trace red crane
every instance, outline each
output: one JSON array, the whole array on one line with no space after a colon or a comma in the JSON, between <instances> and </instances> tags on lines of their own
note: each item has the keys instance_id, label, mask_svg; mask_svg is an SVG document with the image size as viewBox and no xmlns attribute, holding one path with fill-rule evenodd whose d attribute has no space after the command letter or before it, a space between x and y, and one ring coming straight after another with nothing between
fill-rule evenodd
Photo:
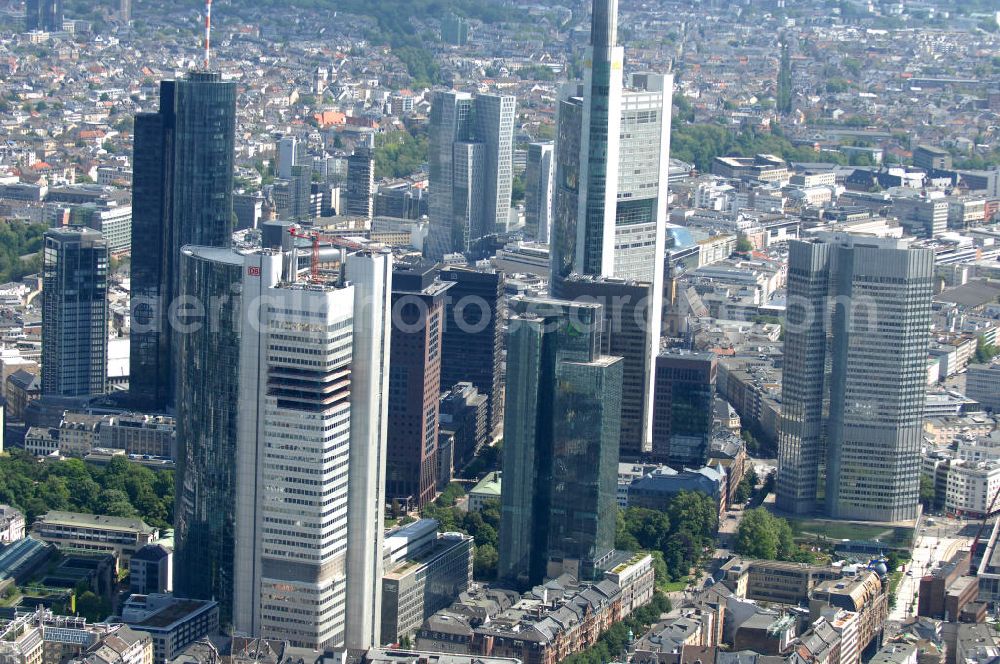
<instances>
[{"instance_id":1,"label":"red crane","mask_svg":"<svg viewBox=\"0 0 1000 664\"><path fill-rule=\"evenodd\" d=\"M356 251L364 249L364 245L337 235L327 234L317 230L305 230L292 225L289 229L289 233L292 237L311 240L310 277L311 282L319 282L319 253L321 241L329 243L331 246L340 247Z\"/></svg>"}]
</instances>

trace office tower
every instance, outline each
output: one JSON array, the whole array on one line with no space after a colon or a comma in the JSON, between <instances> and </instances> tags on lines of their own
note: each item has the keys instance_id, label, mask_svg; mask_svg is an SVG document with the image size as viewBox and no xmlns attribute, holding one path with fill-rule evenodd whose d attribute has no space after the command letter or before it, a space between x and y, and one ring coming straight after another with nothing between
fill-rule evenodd
<instances>
[{"instance_id":1,"label":"office tower","mask_svg":"<svg viewBox=\"0 0 1000 664\"><path fill-rule=\"evenodd\" d=\"M369 143L363 146L359 146L348 159L348 173L343 196L344 215L353 216L359 216L371 220L374 212L374 134L369 139Z\"/></svg>"},{"instance_id":2,"label":"office tower","mask_svg":"<svg viewBox=\"0 0 1000 664\"><path fill-rule=\"evenodd\" d=\"M277 168L277 174L278 178L288 180L292 178L292 167L298 165L302 162L305 155L305 145L298 137L289 135L283 137L278 141Z\"/></svg>"},{"instance_id":3,"label":"office tower","mask_svg":"<svg viewBox=\"0 0 1000 664\"><path fill-rule=\"evenodd\" d=\"M59 32L63 30L63 13L62 0L26 0L26 31L40 30L47 32Z\"/></svg>"},{"instance_id":4,"label":"office tower","mask_svg":"<svg viewBox=\"0 0 1000 664\"><path fill-rule=\"evenodd\" d=\"M700 468L707 463L713 423L717 364L714 354L676 350L670 350L659 355L656 360L655 383L655 397L653 403L652 457L656 461L677 468Z\"/></svg>"},{"instance_id":5,"label":"office tower","mask_svg":"<svg viewBox=\"0 0 1000 664\"><path fill-rule=\"evenodd\" d=\"M512 181L513 135L516 100L514 96L478 95L453 91L439 91L434 94L430 120L430 148L429 165L431 236L427 257L438 260L444 253L469 251L475 240L506 229L510 211Z\"/></svg>"},{"instance_id":6,"label":"office tower","mask_svg":"<svg viewBox=\"0 0 1000 664\"><path fill-rule=\"evenodd\" d=\"M162 81L159 112L140 114L135 119L132 234L130 392L135 405L144 409L160 409L172 403L174 350L168 317L169 309L178 292L180 249L186 245L225 247L230 244L233 225L232 203L236 102L236 83L222 80L219 73L196 71L177 81Z\"/></svg>"},{"instance_id":7,"label":"office tower","mask_svg":"<svg viewBox=\"0 0 1000 664\"><path fill-rule=\"evenodd\" d=\"M242 291L245 302L264 299L257 315L245 315L239 349L239 449L235 457L237 477L237 537L235 627L240 632L289 641L296 646L318 649L337 646L365 649L377 644L380 630L383 527L390 335L391 255L371 252L351 253L341 258L341 278L324 282L303 278L289 253L270 251L247 256Z\"/></svg>"},{"instance_id":8,"label":"office tower","mask_svg":"<svg viewBox=\"0 0 1000 664\"><path fill-rule=\"evenodd\" d=\"M42 307L42 352L41 385L43 395L84 396L105 394L107 381L108 323L108 247L100 233L91 229L71 227L46 231L44 239Z\"/></svg>"},{"instance_id":9,"label":"office tower","mask_svg":"<svg viewBox=\"0 0 1000 664\"><path fill-rule=\"evenodd\" d=\"M658 338L649 322L652 317L649 304L654 301L652 283L616 278L573 274L558 282L558 291L564 299L594 302L602 305L603 315L601 341L602 353L623 358L623 377L620 426L620 454L622 458L635 460L650 452L651 446L655 368L655 357L659 350Z\"/></svg>"},{"instance_id":10,"label":"office tower","mask_svg":"<svg viewBox=\"0 0 1000 664\"><path fill-rule=\"evenodd\" d=\"M441 272L441 280L455 283L448 293L441 368L441 384L447 388L461 382L471 382L488 400L487 428L491 434L497 430L502 421L504 390L501 368L503 359L503 297L505 280L502 272L493 270L483 271L460 267L452 267Z\"/></svg>"},{"instance_id":11,"label":"office tower","mask_svg":"<svg viewBox=\"0 0 1000 664\"><path fill-rule=\"evenodd\" d=\"M273 186L272 195L279 218L285 221L311 221L316 217L315 207L312 203L312 172L309 167L302 165L291 166L290 178L276 180Z\"/></svg>"},{"instance_id":12,"label":"office tower","mask_svg":"<svg viewBox=\"0 0 1000 664\"><path fill-rule=\"evenodd\" d=\"M454 283L439 281L434 264L399 263L394 267L392 303L393 318L391 352L389 366L389 424L386 481L387 500L396 501L401 505L422 507L434 498L436 490L441 363L445 297Z\"/></svg>"},{"instance_id":13,"label":"office tower","mask_svg":"<svg viewBox=\"0 0 1000 664\"><path fill-rule=\"evenodd\" d=\"M585 295L583 282L567 289L573 275L591 276L598 291L608 290L602 280L612 278L647 286L643 305L633 301L627 307L644 313L645 347L631 362L626 354L624 405L631 413L623 413L622 452L627 456L649 451L651 445L653 376L655 358L659 348L663 291L670 120L673 81L670 75L634 73L626 90L622 73L624 52L617 44L617 0L594 0L591 38L585 59L589 63L583 83L569 86L559 104L556 140L554 210L550 242L553 295L564 298ZM614 325L603 332L612 337L604 343L616 345ZM631 421L638 424L637 435L624 430ZM617 344L634 347L635 339Z\"/></svg>"},{"instance_id":14,"label":"office tower","mask_svg":"<svg viewBox=\"0 0 1000 664\"><path fill-rule=\"evenodd\" d=\"M245 258L229 249L216 247L185 247L181 252L179 266L179 295L187 301L202 303L205 308L205 318L181 321L176 347L177 381L175 526L174 585L179 596L200 599L215 599L219 604L222 625L232 625L236 519L238 395L240 347L241 283Z\"/></svg>"},{"instance_id":15,"label":"office tower","mask_svg":"<svg viewBox=\"0 0 1000 664\"><path fill-rule=\"evenodd\" d=\"M548 243L553 207L553 192L555 171L553 142L531 143L528 148L525 176L525 233L542 243Z\"/></svg>"},{"instance_id":16,"label":"office tower","mask_svg":"<svg viewBox=\"0 0 1000 664\"><path fill-rule=\"evenodd\" d=\"M934 256L932 250L911 248L906 241L826 233L815 241L790 243L787 315L777 490L778 508L791 513L807 513L823 509L829 517L873 521L901 521L917 517L921 447Z\"/></svg>"},{"instance_id":17,"label":"office tower","mask_svg":"<svg viewBox=\"0 0 1000 664\"><path fill-rule=\"evenodd\" d=\"M132 0L119 0L118 5L119 8L118 13L119 19L126 23L130 23L132 19Z\"/></svg>"},{"instance_id":18,"label":"office tower","mask_svg":"<svg viewBox=\"0 0 1000 664\"><path fill-rule=\"evenodd\" d=\"M616 492L623 366L620 358L600 354L601 305L521 297L512 300L507 339L509 386L506 405L499 571L500 578L523 589L565 572L582 579L594 579L613 554L617 511Z\"/></svg>"}]
</instances>

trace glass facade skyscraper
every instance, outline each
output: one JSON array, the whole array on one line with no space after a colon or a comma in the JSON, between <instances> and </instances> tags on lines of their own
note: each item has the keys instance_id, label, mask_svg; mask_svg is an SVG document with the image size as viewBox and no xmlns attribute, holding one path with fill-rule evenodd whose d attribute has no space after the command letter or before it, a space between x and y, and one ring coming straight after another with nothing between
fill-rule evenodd
<instances>
[{"instance_id":1,"label":"glass facade skyscraper","mask_svg":"<svg viewBox=\"0 0 1000 664\"><path fill-rule=\"evenodd\" d=\"M790 243L787 315L777 498L779 508L795 514L822 510L832 518L893 522L917 517L922 428L933 287L934 250L909 247L906 241L826 233L815 241Z\"/></svg>"},{"instance_id":2,"label":"glass facade skyscraper","mask_svg":"<svg viewBox=\"0 0 1000 664\"><path fill-rule=\"evenodd\" d=\"M108 248L100 232L87 228L72 227L47 231L44 237L42 307L42 354L41 383L43 395L70 396L87 396L105 394L107 382L108 327Z\"/></svg>"},{"instance_id":3,"label":"glass facade skyscraper","mask_svg":"<svg viewBox=\"0 0 1000 664\"><path fill-rule=\"evenodd\" d=\"M473 242L481 237L506 229L511 203L513 170L513 139L516 97L503 95L475 95L454 91L439 91L434 94L430 119L430 147L429 164L431 232L426 253L429 258L438 259L445 253L469 251Z\"/></svg>"},{"instance_id":4,"label":"glass facade skyscraper","mask_svg":"<svg viewBox=\"0 0 1000 664\"><path fill-rule=\"evenodd\" d=\"M180 250L184 246L229 247L233 225L232 196L235 149L236 85L215 72L196 71L177 81L162 81L159 112L137 114L135 122L133 196L133 229L130 376L130 392L136 406L148 409L160 409L172 403L173 378L172 365L176 351L167 318L170 306L178 294Z\"/></svg>"},{"instance_id":5,"label":"glass facade skyscraper","mask_svg":"<svg viewBox=\"0 0 1000 664\"><path fill-rule=\"evenodd\" d=\"M214 599L219 602L221 624L231 624L233 611L234 557L237 469L236 465L237 445L241 288L244 257L228 248L186 247L180 254L179 294L210 307L204 317L182 322L177 334L177 448L175 522L174 586L179 596L201 599Z\"/></svg>"},{"instance_id":6,"label":"glass facade skyscraper","mask_svg":"<svg viewBox=\"0 0 1000 664\"><path fill-rule=\"evenodd\" d=\"M655 387L655 397L653 405L653 437L652 459L676 468L700 468L707 463L714 416L714 404L717 369L717 363L714 354L683 351L671 351L659 355L656 362Z\"/></svg>"},{"instance_id":7,"label":"glass facade skyscraper","mask_svg":"<svg viewBox=\"0 0 1000 664\"><path fill-rule=\"evenodd\" d=\"M566 86L559 101L556 137L554 208L551 240L552 294L567 299L588 294L600 298L607 289L600 279L615 279L646 286L646 293L628 307L642 313L643 347L637 347L633 340L614 341L615 328L606 328L607 344L633 348L632 361L626 356L622 441L622 457L635 458L651 451L653 364L659 348L664 273L671 104L673 76L634 72L624 84L624 49L617 45L617 0L594 0L591 41L585 58L589 65L583 82ZM586 293L587 282L572 284L575 275L591 278L596 293Z\"/></svg>"},{"instance_id":8,"label":"glass facade skyscraper","mask_svg":"<svg viewBox=\"0 0 1000 664\"><path fill-rule=\"evenodd\" d=\"M601 354L600 345L602 312L600 305L521 297L513 299L508 335L508 394L506 408L499 574L502 579L518 587L529 587L566 571L581 579L593 579L613 554L617 508L616 492L623 364L621 358Z\"/></svg>"}]
</instances>

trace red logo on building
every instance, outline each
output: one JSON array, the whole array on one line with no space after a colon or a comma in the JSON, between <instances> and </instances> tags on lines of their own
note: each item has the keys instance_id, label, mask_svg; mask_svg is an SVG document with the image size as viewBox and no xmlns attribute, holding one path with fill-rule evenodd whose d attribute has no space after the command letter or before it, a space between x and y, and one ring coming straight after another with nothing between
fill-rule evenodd
<instances>
[{"instance_id":1,"label":"red logo on building","mask_svg":"<svg viewBox=\"0 0 1000 664\"><path fill-rule=\"evenodd\" d=\"M261 268L258 266L249 266L247 269L248 276L253 277L261 277Z\"/></svg>"}]
</instances>

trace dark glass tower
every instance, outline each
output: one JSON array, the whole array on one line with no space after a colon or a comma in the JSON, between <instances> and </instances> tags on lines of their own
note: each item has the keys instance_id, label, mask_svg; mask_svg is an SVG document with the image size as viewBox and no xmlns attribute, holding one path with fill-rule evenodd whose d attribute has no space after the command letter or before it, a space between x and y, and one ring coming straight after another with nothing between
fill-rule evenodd
<instances>
[{"instance_id":1,"label":"dark glass tower","mask_svg":"<svg viewBox=\"0 0 1000 664\"><path fill-rule=\"evenodd\" d=\"M62 0L26 0L26 31L40 30L50 32L58 32L63 30L63 13Z\"/></svg>"},{"instance_id":2,"label":"dark glass tower","mask_svg":"<svg viewBox=\"0 0 1000 664\"><path fill-rule=\"evenodd\" d=\"M108 305L107 298L108 276L108 251L106 243L99 232L85 227L47 230L44 240L42 310L42 393L46 395L69 396L87 396L104 394L106 388L108 335Z\"/></svg>"},{"instance_id":3,"label":"dark glass tower","mask_svg":"<svg viewBox=\"0 0 1000 664\"><path fill-rule=\"evenodd\" d=\"M508 335L508 396L506 405L499 577L518 588L531 587L546 578L569 572L581 580L595 578L602 565L613 557L617 508L616 488L621 409L623 365L621 358L600 354L601 305L522 297L513 299Z\"/></svg>"},{"instance_id":4,"label":"dark glass tower","mask_svg":"<svg viewBox=\"0 0 1000 664\"><path fill-rule=\"evenodd\" d=\"M655 398L653 404L652 457L657 461L670 465L676 469L684 467L699 468L707 462L713 422L713 409L717 371L717 363L714 354L682 351L670 351L660 355L656 360L655 383Z\"/></svg>"},{"instance_id":5,"label":"dark glass tower","mask_svg":"<svg viewBox=\"0 0 1000 664\"><path fill-rule=\"evenodd\" d=\"M179 81L165 81L161 84L159 112L138 114L135 124L133 197L132 312L130 390L136 406L149 410L171 406L174 381L171 366L176 356L168 319L171 304L178 295L178 265L180 250L185 245L229 247L233 225L232 199L235 140L236 83L222 80L219 73L196 71Z\"/></svg>"},{"instance_id":6,"label":"dark glass tower","mask_svg":"<svg viewBox=\"0 0 1000 664\"><path fill-rule=\"evenodd\" d=\"M240 303L239 290L243 269L243 257L229 249L197 247L187 247L179 256L179 295L216 304L203 319L182 322L191 323L190 331L177 335L177 458L176 481L174 584L178 596L217 600L220 605L220 619L224 625L230 623L232 616L237 467L237 419L240 353Z\"/></svg>"},{"instance_id":7,"label":"dark glass tower","mask_svg":"<svg viewBox=\"0 0 1000 664\"><path fill-rule=\"evenodd\" d=\"M441 369L441 387L445 392L460 382L470 382L488 398L488 431L493 433L503 420L503 379L501 370L503 346L503 297L505 280L502 271L480 271L464 268L450 268L441 272L441 280L455 283L448 292Z\"/></svg>"}]
</instances>

